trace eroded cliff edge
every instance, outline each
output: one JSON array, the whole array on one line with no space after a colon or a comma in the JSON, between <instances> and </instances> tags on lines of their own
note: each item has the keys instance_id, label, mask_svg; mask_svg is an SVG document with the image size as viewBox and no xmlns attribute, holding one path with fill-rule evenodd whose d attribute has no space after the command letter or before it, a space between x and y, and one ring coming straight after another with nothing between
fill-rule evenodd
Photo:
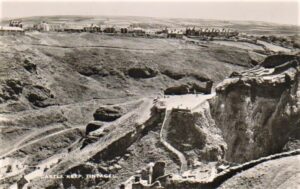
<instances>
[{"instance_id":1,"label":"eroded cliff edge","mask_svg":"<svg viewBox=\"0 0 300 189\"><path fill-rule=\"evenodd\" d=\"M275 55L267 58L259 65L249 70L239 73L234 73L216 87L216 97L210 101L212 116L218 126L222 131L223 138L227 144L227 149L225 153L225 160L233 162L244 162L264 156L285 151L299 148L300 130L300 60L299 56L283 55Z\"/></svg>"}]
</instances>

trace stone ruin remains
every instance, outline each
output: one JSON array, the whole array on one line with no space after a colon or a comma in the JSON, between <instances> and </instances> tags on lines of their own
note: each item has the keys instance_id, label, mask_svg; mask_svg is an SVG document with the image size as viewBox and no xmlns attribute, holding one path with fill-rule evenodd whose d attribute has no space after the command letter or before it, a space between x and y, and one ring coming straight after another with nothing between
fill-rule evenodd
<instances>
[{"instance_id":1,"label":"stone ruin remains","mask_svg":"<svg viewBox=\"0 0 300 189\"><path fill-rule=\"evenodd\" d=\"M171 178L171 174L165 174L165 162L161 161L160 161L153 163L154 162L149 163L146 167L141 170L137 171L137 175L135 175L128 180L132 183L130 183L132 189L161 189L165 188L166 182ZM119 186L120 189L125 189L126 185L124 183Z\"/></svg>"}]
</instances>

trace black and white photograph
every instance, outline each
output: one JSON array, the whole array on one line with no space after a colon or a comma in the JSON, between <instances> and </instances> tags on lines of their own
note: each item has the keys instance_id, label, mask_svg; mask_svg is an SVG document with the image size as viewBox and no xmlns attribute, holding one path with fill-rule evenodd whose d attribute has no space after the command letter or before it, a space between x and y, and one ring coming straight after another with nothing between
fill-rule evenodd
<instances>
[{"instance_id":1,"label":"black and white photograph","mask_svg":"<svg viewBox=\"0 0 300 189\"><path fill-rule=\"evenodd\" d=\"M300 0L97 0L0 0L0 189L300 189Z\"/></svg>"}]
</instances>

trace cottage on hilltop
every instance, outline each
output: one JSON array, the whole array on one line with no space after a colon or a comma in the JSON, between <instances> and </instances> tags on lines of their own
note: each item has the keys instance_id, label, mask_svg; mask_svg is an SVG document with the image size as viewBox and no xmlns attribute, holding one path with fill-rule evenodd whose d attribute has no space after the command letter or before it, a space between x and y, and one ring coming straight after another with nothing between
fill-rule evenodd
<instances>
[{"instance_id":1,"label":"cottage on hilltop","mask_svg":"<svg viewBox=\"0 0 300 189\"><path fill-rule=\"evenodd\" d=\"M173 38L182 39L183 37L183 32L179 30L173 29L175 30L168 30L167 35L168 38Z\"/></svg>"},{"instance_id":2,"label":"cottage on hilltop","mask_svg":"<svg viewBox=\"0 0 300 189\"><path fill-rule=\"evenodd\" d=\"M64 31L64 29L63 24L57 23L53 23L55 24L49 24L50 30L51 31L60 32Z\"/></svg>"},{"instance_id":3,"label":"cottage on hilltop","mask_svg":"<svg viewBox=\"0 0 300 189\"><path fill-rule=\"evenodd\" d=\"M164 29L159 30L154 33L158 34L167 34L168 32L168 28L164 28Z\"/></svg>"},{"instance_id":4,"label":"cottage on hilltop","mask_svg":"<svg viewBox=\"0 0 300 189\"><path fill-rule=\"evenodd\" d=\"M23 28L23 26L22 21L18 20L10 20L9 26L12 27L16 27Z\"/></svg>"},{"instance_id":5,"label":"cottage on hilltop","mask_svg":"<svg viewBox=\"0 0 300 189\"><path fill-rule=\"evenodd\" d=\"M23 35L24 33L24 32L23 28L15 27L0 26L0 35Z\"/></svg>"},{"instance_id":6,"label":"cottage on hilltop","mask_svg":"<svg viewBox=\"0 0 300 189\"><path fill-rule=\"evenodd\" d=\"M120 29L121 33L128 33L128 28L127 27L123 27Z\"/></svg>"},{"instance_id":7,"label":"cottage on hilltop","mask_svg":"<svg viewBox=\"0 0 300 189\"><path fill-rule=\"evenodd\" d=\"M97 32L101 32L101 27L97 25L93 24L89 25L91 26L85 26L84 29L85 32L89 32L93 33Z\"/></svg>"},{"instance_id":8,"label":"cottage on hilltop","mask_svg":"<svg viewBox=\"0 0 300 189\"><path fill-rule=\"evenodd\" d=\"M106 28L102 31L105 33L116 33L116 28L113 26L109 26L105 27Z\"/></svg>"},{"instance_id":9,"label":"cottage on hilltop","mask_svg":"<svg viewBox=\"0 0 300 189\"><path fill-rule=\"evenodd\" d=\"M36 29L39 31L43 31L47 32L50 31L50 27L49 24L44 21L42 22L36 26Z\"/></svg>"},{"instance_id":10,"label":"cottage on hilltop","mask_svg":"<svg viewBox=\"0 0 300 189\"><path fill-rule=\"evenodd\" d=\"M139 27L133 27L135 28L130 28L129 33L131 33L138 36L142 36L145 35L146 31L145 33L145 30Z\"/></svg>"}]
</instances>

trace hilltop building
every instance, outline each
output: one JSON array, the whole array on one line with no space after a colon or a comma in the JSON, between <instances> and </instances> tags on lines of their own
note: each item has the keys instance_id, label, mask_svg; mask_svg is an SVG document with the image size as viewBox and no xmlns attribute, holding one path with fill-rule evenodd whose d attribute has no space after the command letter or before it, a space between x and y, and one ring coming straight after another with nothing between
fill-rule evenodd
<instances>
[{"instance_id":1,"label":"hilltop building","mask_svg":"<svg viewBox=\"0 0 300 189\"><path fill-rule=\"evenodd\" d=\"M38 29L39 31L43 31L47 32L50 31L50 27L49 24L44 21L38 25Z\"/></svg>"},{"instance_id":2,"label":"hilltop building","mask_svg":"<svg viewBox=\"0 0 300 189\"><path fill-rule=\"evenodd\" d=\"M101 27L97 25L92 24L89 26L85 26L84 29L85 32L91 32L92 33L97 32L101 32Z\"/></svg>"},{"instance_id":3,"label":"hilltop building","mask_svg":"<svg viewBox=\"0 0 300 189\"><path fill-rule=\"evenodd\" d=\"M128 33L128 28L126 27L122 27L120 31L122 32L120 33Z\"/></svg>"},{"instance_id":4,"label":"hilltop building","mask_svg":"<svg viewBox=\"0 0 300 189\"><path fill-rule=\"evenodd\" d=\"M168 33L168 29L166 28L163 29L155 32L157 33L155 34L167 34Z\"/></svg>"},{"instance_id":5,"label":"hilltop building","mask_svg":"<svg viewBox=\"0 0 300 189\"><path fill-rule=\"evenodd\" d=\"M103 31L105 33L116 33L116 28L112 26L110 26L106 27Z\"/></svg>"},{"instance_id":6,"label":"hilltop building","mask_svg":"<svg viewBox=\"0 0 300 189\"><path fill-rule=\"evenodd\" d=\"M49 30L52 31L60 32L64 31L64 28L62 24L49 24Z\"/></svg>"},{"instance_id":7,"label":"hilltop building","mask_svg":"<svg viewBox=\"0 0 300 189\"><path fill-rule=\"evenodd\" d=\"M145 35L146 31L145 33L145 30L139 27L133 27L135 28L130 28L128 33L131 33L138 36L142 36Z\"/></svg>"},{"instance_id":8,"label":"hilltop building","mask_svg":"<svg viewBox=\"0 0 300 189\"><path fill-rule=\"evenodd\" d=\"M169 38L173 38L182 39L183 37L183 32L175 29L176 30L168 30L167 33L167 37Z\"/></svg>"},{"instance_id":9,"label":"hilltop building","mask_svg":"<svg viewBox=\"0 0 300 189\"><path fill-rule=\"evenodd\" d=\"M23 26L22 21L16 20L10 20L9 26L12 27L16 27L23 28Z\"/></svg>"},{"instance_id":10,"label":"hilltop building","mask_svg":"<svg viewBox=\"0 0 300 189\"><path fill-rule=\"evenodd\" d=\"M23 28L15 27L0 26L0 35L23 35L24 33L24 32Z\"/></svg>"}]
</instances>

